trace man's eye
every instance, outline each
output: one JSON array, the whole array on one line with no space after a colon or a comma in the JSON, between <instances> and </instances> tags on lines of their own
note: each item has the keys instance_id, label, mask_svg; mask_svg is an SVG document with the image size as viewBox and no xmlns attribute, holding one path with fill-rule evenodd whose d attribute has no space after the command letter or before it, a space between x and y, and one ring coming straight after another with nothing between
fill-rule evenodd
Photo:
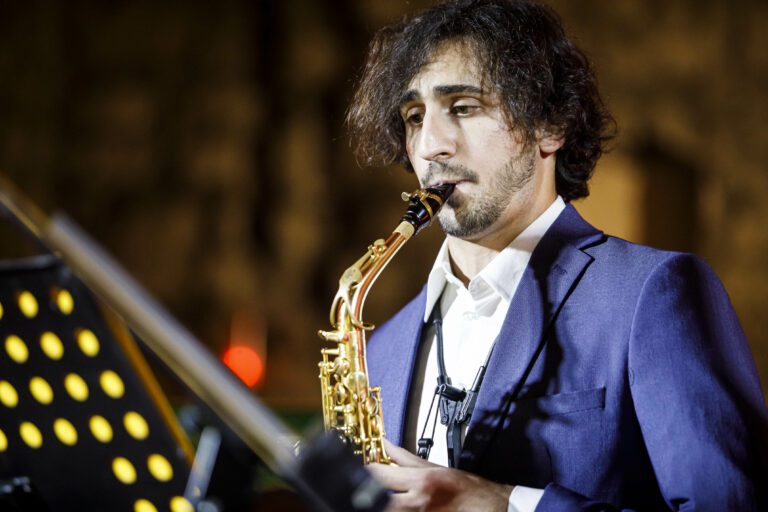
<instances>
[{"instance_id":1,"label":"man's eye","mask_svg":"<svg viewBox=\"0 0 768 512\"><path fill-rule=\"evenodd\" d=\"M406 124L415 125L421 125L423 121L423 113L416 111L406 112L405 117Z\"/></svg>"},{"instance_id":2,"label":"man's eye","mask_svg":"<svg viewBox=\"0 0 768 512\"><path fill-rule=\"evenodd\" d=\"M451 108L451 114L461 117L469 116L481 107L474 105L469 105L461 104L459 105L453 105Z\"/></svg>"}]
</instances>

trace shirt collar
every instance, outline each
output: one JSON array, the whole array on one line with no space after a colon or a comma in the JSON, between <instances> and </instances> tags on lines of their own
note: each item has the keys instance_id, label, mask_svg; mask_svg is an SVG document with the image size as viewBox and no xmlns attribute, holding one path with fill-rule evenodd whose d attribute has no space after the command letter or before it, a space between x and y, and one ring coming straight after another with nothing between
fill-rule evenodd
<instances>
[{"instance_id":1,"label":"shirt collar","mask_svg":"<svg viewBox=\"0 0 768 512\"><path fill-rule=\"evenodd\" d=\"M509 302L517 284L517 280L509 277L517 272L521 272L527 265L534 250L546 232L565 208L565 201L558 195L554 202L489 263L469 284L470 292L475 288L481 288L483 283L489 287L502 299ZM444 240L428 278L427 285L426 307L423 320L427 323L435 304L442 294L447 283L454 285L459 288L463 287L463 283L452 273L447 240Z\"/></svg>"}]
</instances>

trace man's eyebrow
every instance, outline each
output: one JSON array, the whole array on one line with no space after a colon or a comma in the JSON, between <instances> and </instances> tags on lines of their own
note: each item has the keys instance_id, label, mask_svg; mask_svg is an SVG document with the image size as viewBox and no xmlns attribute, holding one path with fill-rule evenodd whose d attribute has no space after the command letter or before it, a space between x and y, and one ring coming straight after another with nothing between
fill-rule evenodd
<instances>
[{"instance_id":1,"label":"man's eyebrow","mask_svg":"<svg viewBox=\"0 0 768 512\"><path fill-rule=\"evenodd\" d=\"M436 96L442 96L459 93L467 93L482 94L483 90L477 86L465 84L458 84L454 85L439 85L434 87L434 92Z\"/></svg>"},{"instance_id":2,"label":"man's eyebrow","mask_svg":"<svg viewBox=\"0 0 768 512\"><path fill-rule=\"evenodd\" d=\"M483 94L483 90L478 86L466 84L453 84L449 85L438 85L433 88L434 94L437 96L445 96L458 93L464 93ZM416 89L412 89L405 92L401 97L399 104L401 107L406 104L421 98L421 94Z\"/></svg>"},{"instance_id":3,"label":"man's eyebrow","mask_svg":"<svg viewBox=\"0 0 768 512\"><path fill-rule=\"evenodd\" d=\"M420 93L414 89L412 89L405 92L400 99L399 104L401 107L408 103L416 100L421 97Z\"/></svg>"}]
</instances>

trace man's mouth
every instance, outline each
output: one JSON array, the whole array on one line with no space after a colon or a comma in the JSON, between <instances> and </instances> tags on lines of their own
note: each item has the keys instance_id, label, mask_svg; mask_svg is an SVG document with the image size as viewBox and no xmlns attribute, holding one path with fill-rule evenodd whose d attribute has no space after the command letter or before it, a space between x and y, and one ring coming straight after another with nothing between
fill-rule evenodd
<instances>
[{"instance_id":1,"label":"man's mouth","mask_svg":"<svg viewBox=\"0 0 768 512\"><path fill-rule=\"evenodd\" d=\"M470 191L464 190L464 185L468 185L474 182L473 180L464 178L454 178L450 179L444 179L436 180L430 183L429 187L434 187L442 185L454 185L454 190L445 203L445 207L454 208L458 208L464 201L462 198Z\"/></svg>"},{"instance_id":2,"label":"man's mouth","mask_svg":"<svg viewBox=\"0 0 768 512\"><path fill-rule=\"evenodd\" d=\"M432 183L427 186L434 187L444 185L451 185L458 186L464 183L470 183L470 180L466 179L447 179L443 180L439 180Z\"/></svg>"}]
</instances>

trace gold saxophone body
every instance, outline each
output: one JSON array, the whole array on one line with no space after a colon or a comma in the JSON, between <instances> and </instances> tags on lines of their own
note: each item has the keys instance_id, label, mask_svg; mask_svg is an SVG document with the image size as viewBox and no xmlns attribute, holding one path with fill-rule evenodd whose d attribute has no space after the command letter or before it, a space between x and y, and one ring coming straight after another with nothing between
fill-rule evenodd
<instances>
[{"instance_id":1,"label":"gold saxophone body","mask_svg":"<svg viewBox=\"0 0 768 512\"><path fill-rule=\"evenodd\" d=\"M375 327L362 321L363 306L370 288L386 266L406 241L429 225L439 209L454 190L454 184L445 184L430 188L420 189L411 194L403 193L403 199L410 202L408 208L399 225L386 240L376 240L362 257L346 270L341 277L339 287L330 310L330 322L334 330L317 332L322 339L336 343L335 347L321 349L323 360L319 363L325 431L337 431L345 441L350 444L356 454L362 456L364 464L376 462L387 464L391 462L383 447L384 430L379 386L371 387L369 383L366 359L366 333Z\"/></svg>"}]
</instances>

